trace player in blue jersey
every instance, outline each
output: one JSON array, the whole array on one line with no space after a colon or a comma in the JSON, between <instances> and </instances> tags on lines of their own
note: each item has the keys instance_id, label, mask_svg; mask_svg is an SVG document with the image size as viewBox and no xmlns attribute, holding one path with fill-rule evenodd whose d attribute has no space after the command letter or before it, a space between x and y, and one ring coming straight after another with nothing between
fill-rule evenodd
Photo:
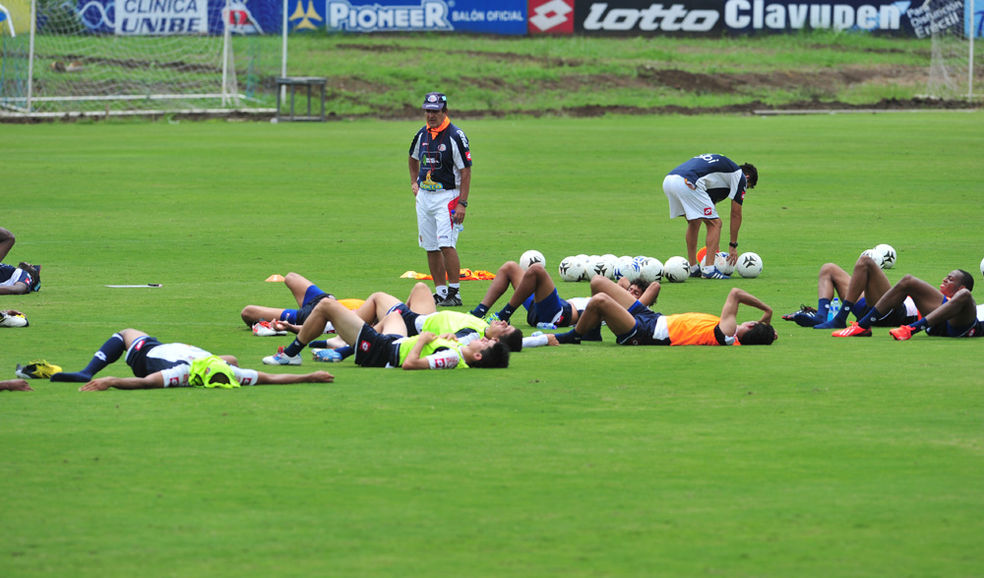
<instances>
[{"instance_id":1,"label":"player in blue jersey","mask_svg":"<svg viewBox=\"0 0 984 578\"><path fill-rule=\"evenodd\" d=\"M922 319L889 331L894 339L901 341L910 339L914 335L925 328L927 335L947 337L984 337L984 307L978 307L969 288L964 287L956 291L951 298Z\"/></svg>"},{"instance_id":2,"label":"player in blue jersey","mask_svg":"<svg viewBox=\"0 0 984 578\"><path fill-rule=\"evenodd\" d=\"M301 325L319 301L332 295L301 275L290 271L284 278L284 284L291 292L298 306L297 308L283 308L255 305L247 305L241 312L241 317L246 325L255 329L255 324L267 321L283 321L293 325Z\"/></svg>"},{"instance_id":3,"label":"player in blue jersey","mask_svg":"<svg viewBox=\"0 0 984 578\"><path fill-rule=\"evenodd\" d=\"M663 189L668 199L671 218L684 216L688 223L686 235L687 255L690 265L690 276L720 279L729 278L714 267L714 260L719 248L722 226L722 221L714 205L725 199L731 199L730 224L729 263L734 264L737 260L738 235L742 222L742 207L746 191L757 186L758 171L751 163L739 165L721 154L702 154L691 159L670 171L663 181ZM697 262L698 236L702 222L706 228L706 253L703 265Z\"/></svg>"},{"instance_id":4,"label":"player in blue jersey","mask_svg":"<svg viewBox=\"0 0 984 578\"><path fill-rule=\"evenodd\" d=\"M124 329L112 335L93 356L88 365L79 372L57 372L49 379L54 382L70 382L83 383L79 391L96 391L110 388L127 389L142 389L197 386L226 388L248 385L311 383L329 383L335 378L328 372L314 372L307 374L270 374L249 369L239 368L236 358L228 355L216 356L198 347L181 343L163 343L141 331L134 329ZM124 356L126 362L130 367L135 377L131 378L106 377L94 379L95 374Z\"/></svg>"},{"instance_id":5,"label":"player in blue jersey","mask_svg":"<svg viewBox=\"0 0 984 578\"><path fill-rule=\"evenodd\" d=\"M856 322L852 322L847 328L833 332L833 337L866 337L872 335L871 327L902 305L906 298L911 297L923 319L914 326L923 327L927 325L925 319L955 296L962 289L973 290L974 282L973 276L965 270L958 269L950 272L943 280L938 289L925 281L910 275L906 275L880 298L863 317ZM948 335L960 328L944 327L943 319L940 326L934 326L929 330L933 334ZM958 325L962 318L957 318Z\"/></svg>"},{"instance_id":6,"label":"player in blue jersey","mask_svg":"<svg viewBox=\"0 0 984 578\"><path fill-rule=\"evenodd\" d=\"M422 108L425 114L426 124L415 135L409 148L409 168L412 192L416 201L419 246L427 252L428 266L435 285L434 301L440 306L460 306L460 261L456 248L459 232L467 213L472 161L467 137L462 130L450 122L447 112L447 97L438 91L426 94Z\"/></svg>"},{"instance_id":7,"label":"player in blue jersey","mask_svg":"<svg viewBox=\"0 0 984 578\"><path fill-rule=\"evenodd\" d=\"M12 248L16 240L14 234L0 226L0 295L9 294L25 294L40 290L40 266L22 262L16 267L2 263L2 261Z\"/></svg>"}]
</instances>

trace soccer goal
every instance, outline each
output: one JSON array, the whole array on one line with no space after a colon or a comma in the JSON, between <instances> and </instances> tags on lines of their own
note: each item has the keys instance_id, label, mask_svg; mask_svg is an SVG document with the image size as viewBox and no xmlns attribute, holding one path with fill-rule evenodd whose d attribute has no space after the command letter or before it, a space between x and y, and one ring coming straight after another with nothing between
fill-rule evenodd
<instances>
[{"instance_id":1,"label":"soccer goal","mask_svg":"<svg viewBox=\"0 0 984 578\"><path fill-rule=\"evenodd\" d=\"M949 100L965 98L972 101L974 94L974 39L975 35L974 0L926 0L920 5L909 8L908 14L917 36L921 38L931 37L931 60L927 86L927 96Z\"/></svg>"},{"instance_id":2,"label":"soccer goal","mask_svg":"<svg viewBox=\"0 0 984 578\"><path fill-rule=\"evenodd\" d=\"M237 109L262 106L253 96L256 54L248 38L256 31L231 0L200 0L196 2L85 0L0 0L7 13L4 19L8 25L0 35L0 110L30 114L184 112Z\"/></svg>"}]
</instances>

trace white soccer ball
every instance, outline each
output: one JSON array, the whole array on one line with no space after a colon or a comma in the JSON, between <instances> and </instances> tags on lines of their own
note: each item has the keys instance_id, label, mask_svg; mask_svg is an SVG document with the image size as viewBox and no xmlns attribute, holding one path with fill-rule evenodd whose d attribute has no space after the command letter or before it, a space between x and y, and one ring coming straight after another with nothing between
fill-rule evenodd
<instances>
[{"instance_id":1,"label":"white soccer ball","mask_svg":"<svg viewBox=\"0 0 984 578\"><path fill-rule=\"evenodd\" d=\"M641 267L640 273L643 280L650 283L660 281L663 276L664 267L662 262L658 259L649 257L645 261Z\"/></svg>"},{"instance_id":2,"label":"white soccer ball","mask_svg":"<svg viewBox=\"0 0 984 578\"><path fill-rule=\"evenodd\" d=\"M763 263L761 258L757 253L751 252L746 252L739 255L735 269L743 278L754 278L759 276L763 269Z\"/></svg>"},{"instance_id":3,"label":"white soccer ball","mask_svg":"<svg viewBox=\"0 0 984 578\"><path fill-rule=\"evenodd\" d=\"M980 265L980 269L981 271L983 277L984 275L984 259L983 258Z\"/></svg>"},{"instance_id":4,"label":"white soccer ball","mask_svg":"<svg viewBox=\"0 0 984 578\"><path fill-rule=\"evenodd\" d=\"M883 261L883 257L882 253L874 249L867 249L861 253L860 257L866 256L870 258L880 267L882 267Z\"/></svg>"},{"instance_id":5,"label":"white soccer ball","mask_svg":"<svg viewBox=\"0 0 984 578\"><path fill-rule=\"evenodd\" d=\"M581 280L585 272L584 262L573 255L563 259L560 263L558 269L560 275L563 281L568 282L576 282Z\"/></svg>"},{"instance_id":6,"label":"white soccer ball","mask_svg":"<svg viewBox=\"0 0 984 578\"><path fill-rule=\"evenodd\" d=\"M690 270L689 263L686 258L679 256L673 256L665 262L663 270L663 276L671 282L678 283L684 282L689 278Z\"/></svg>"},{"instance_id":7,"label":"white soccer ball","mask_svg":"<svg viewBox=\"0 0 984 578\"><path fill-rule=\"evenodd\" d=\"M547 265L543 254L536 250L528 250L523 253L520 259L520 265L524 271L529 269L529 267L535 264L539 264L545 267Z\"/></svg>"},{"instance_id":8,"label":"white soccer ball","mask_svg":"<svg viewBox=\"0 0 984 578\"><path fill-rule=\"evenodd\" d=\"M894 267L897 259L897 253L891 245L885 244L878 244L872 250L879 253L882 256L881 269L890 269Z\"/></svg>"},{"instance_id":9,"label":"white soccer ball","mask_svg":"<svg viewBox=\"0 0 984 578\"><path fill-rule=\"evenodd\" d=\"M615 275L616 279L623 277L627 278L630 281L634 281L639 278L640 272L640 268L633 258L629 257L622 257L617 260Z\"/></svg>"},{"instance_id":10,"label":"white soccer ball","mask_svg":"<svg viewBox=\"0 0 984 578\"><path fill-rule=\"evenodd\" d=\"M729 253L721 251L716 254L714 262L716 268L722 273L726 275L732 275L736 267L728 262Z\"/></svg>"},{"instance_id":11,"label":"white soccer ball","mask_svg":"<svg viewBox=\"0 0 984 578\"><path fill-rule=\"evenodd\" d=\"M603 255L593 261L588 277L589 279L595 275L601 275L610 279L614 276L614 272L616 265L615 260Z\"/></svg>"}]
</instances>

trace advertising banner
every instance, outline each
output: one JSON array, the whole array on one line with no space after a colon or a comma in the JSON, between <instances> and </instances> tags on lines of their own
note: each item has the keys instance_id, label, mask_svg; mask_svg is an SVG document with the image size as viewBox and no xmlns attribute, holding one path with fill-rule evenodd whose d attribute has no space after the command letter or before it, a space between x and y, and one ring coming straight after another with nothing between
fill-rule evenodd
<instances>
[{"instance_id":1,"label":"advertising banner","mask_svg":"<svg viewBox=\"0 0 984 578\"><path fill-rule=\"evenodd\" d=\"M332 32L355 32L359 33L436 31L484 33L509 35L526 34L526 0L385 0L381 3L370 0L287 0L290 31L325 30Z\"/></svg>"},{"instance_id":2,"label":"advertising banner","mask_svg":"<svg viewBox=\"0 0 984 578\"><path fill-rule=\"evenodd\" d=\"M916 36L922 20L926 18L921 12L922 2L883 0L841 0L837 2L809 2L790 0L684 0L669 2L657 2L649 0L577 0L575 8L575 30L584 34L593 32L663 35L686 34L754 34L826 29L835 30L852 30L897 35ZM963 4L962 0L954 0L948 4Z\"/></svg>"}]
</instances>

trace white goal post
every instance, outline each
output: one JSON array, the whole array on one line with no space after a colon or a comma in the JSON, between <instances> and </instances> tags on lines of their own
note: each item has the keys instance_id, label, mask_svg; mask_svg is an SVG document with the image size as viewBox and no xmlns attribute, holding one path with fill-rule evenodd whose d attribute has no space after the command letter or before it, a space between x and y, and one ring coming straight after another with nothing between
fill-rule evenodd
<instances>
[{"instance_id":1,"label":"white goal post","mask_svg":"<svg viewBox=\"0 0 984 578\"><path fill-rule=\"evenodd\" d=\"M243 3L232 0L201 0L197 2L127 2L107 0L0 0L10 14L5 20L11 27L0 35L0 112L34 114L116 114L158 112L185 112L240 109L260 106L248 84L257 78L250 36L239 33L250 25L235 8ZM238 76L248 70L245 83Z\"/></svg>"},{"instance_id":2,"label":"white goal post","mask_svg":"<svg viewBox=\"0 0 984 578\"><path fill-rule=\"evenodd\" d=\"M927 86L927 96L942 99L974 99L974 40L976 35L974 16L975 0L925 0L920 4L910 7L907 13L917 37L931 39L931 60Z\"/></svg>"}]
</instances>

